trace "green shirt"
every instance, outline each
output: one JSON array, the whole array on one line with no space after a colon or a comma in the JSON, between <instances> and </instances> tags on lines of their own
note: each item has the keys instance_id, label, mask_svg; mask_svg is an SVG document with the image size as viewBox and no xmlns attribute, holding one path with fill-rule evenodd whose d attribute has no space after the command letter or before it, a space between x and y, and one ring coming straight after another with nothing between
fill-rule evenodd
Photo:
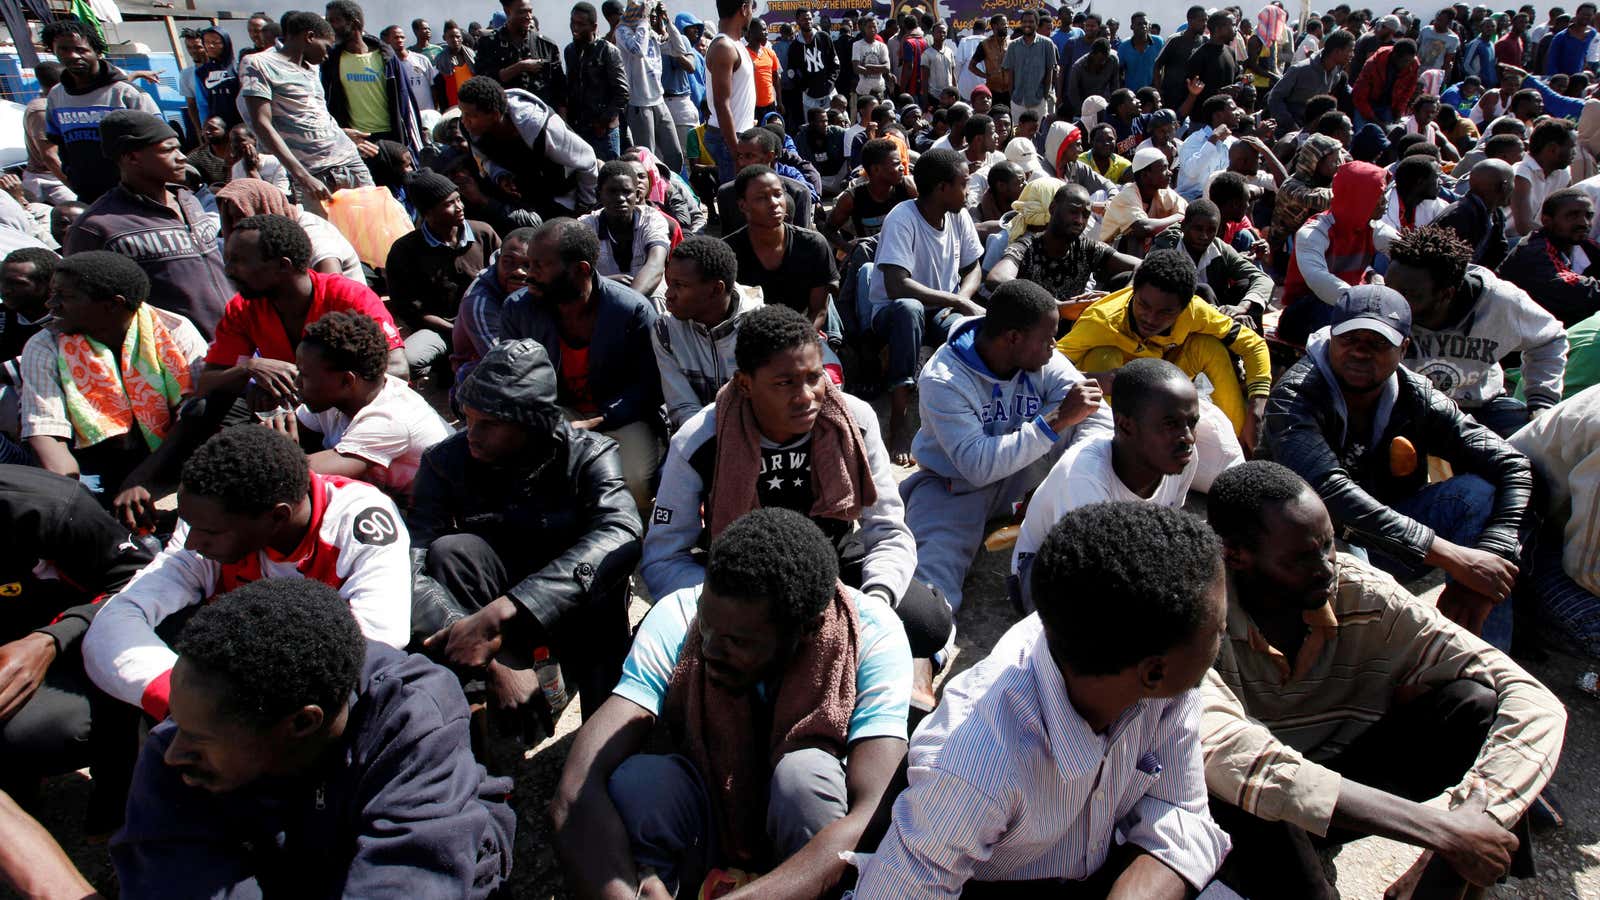
<instances>
[{"instance_id":1,"label":"green shirt","mask_svg":"<svg viewBox=\"0 0 1600 900\"><path fill-rule=\"evenodd\" d=\"M372 134L393 131L388 108L384 75L384 60L381 50L373 50L363 54L344 53L339 59L339 77L343 84L350 114L350 127Z\"/></svg>"}]
</instances>

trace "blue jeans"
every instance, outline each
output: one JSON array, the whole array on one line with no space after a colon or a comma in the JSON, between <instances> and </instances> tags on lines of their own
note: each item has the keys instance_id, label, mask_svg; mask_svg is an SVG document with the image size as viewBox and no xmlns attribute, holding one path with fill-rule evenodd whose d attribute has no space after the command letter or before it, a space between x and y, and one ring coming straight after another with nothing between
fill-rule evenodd
<instances>
[{"instance_id":1,"label":"blue jeans","mask_svg":"<svg viewBox=\"0 0 1600 900\"><path fill-rule=\"evenodd\" d=\"M1473 547L1489 520L1495 497L1495 487L1478 475L1464 474L1425 487L1413 495L1392 505L1394 510L1431 528L1437 536L1460 546ZM1512 634L1512 598L1508 597L1493 608L1484 625L1482 635L1484 640L1499 649L1509 651ZM1373 564L1403 580L1414 579L1426 573L1427 567L1393 559L1381 553L1373 552L1370 557Z\"/></svg>"},{"instance_id":2,"label":"blue jeans","mask_svg":"<svg viewBox=\"0 0 1600 900\"><path fill-rule=\"evenodd\" d=\"M708 124L703 132L703 142L706 149L715 161L717 166L719 184L725 184L733 181L737 173L737 167L731 150L723 138L721 131Z\"/></svg>"},{"instance_id":3,"label":"blue jeans","mask_svg":"<svg viewBox=\"0 0 1600 900\"><path fill-rule=\"evenodd\" d=\"M944 342L954 324L960 317L953 308L945 308L928 315L922 303L911 299L896 299L879 306L872 314L871 330L888 344L888 364L886 374L889 386L893 388L914 384L918 370L919 354L930 328L938 337L931 345L938 346Z\"/></svg>"},{"instance_id":4,"label":"blue jeans","mask_svg":"<svg viewBox=\"0 0 1600 900\"><path fill-rule=\"evenodd\" d=\"M1279 340L1298 346L1303 346L1310 334L1332 323L1334 307L1323 302L1313 294L1305 294L1282 311L1279 319L1276 335Z\"/></svg>"},{"instance_id":5,"label":"blue jeans","mask_svg":"<svg viewBox=\"0 0 1600 900\"><path fill-rule=\"evenodd\" d=\"M621 152L621 139L620 126L611 128L603 135L595 135L586 131L583 135L584 140L590 145L599 161L605 162L617 159Z\"/></svg>"}]
</instances>

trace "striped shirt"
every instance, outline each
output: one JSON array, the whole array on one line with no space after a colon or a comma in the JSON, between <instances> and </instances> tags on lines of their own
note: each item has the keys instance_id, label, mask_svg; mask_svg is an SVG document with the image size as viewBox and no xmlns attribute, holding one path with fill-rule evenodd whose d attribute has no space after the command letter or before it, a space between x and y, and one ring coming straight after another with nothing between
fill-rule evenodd
<instances>
[{"instance_id":1,"label":"striped shirt","mask_svg":"<svg viewBox=\"0 0 1600 900\"><path fill-rule=\"evenodd\" d=\"M1197 731L1200 707L1196 691L1168 700L1145 700L1129 708L1104 735L1095 733L1071 705L1062 674L1051 657L1039 618L1033 614L1012 627L983 662L952 680L938 709L919 727L909 750L909 787L895 802L892 827L861 874L857 899L959 897L967 880L1086 879L1104 864L1118 837L1147 851L1198 888L1208 882L1230 847L1229 837L1210 819Z\"/></svg>"},{"instance_id":2,"label":"striped shirt","mask_svg":"<svg viewBox=\"0 0 1600 900\"><path fill-rule=\"evenodd\" d=\"M1552 775L1562 746L1566 714L1558 698L1509 658L1406 592L1391 577L1341 554L1329 633L1308 638L1290 676L1285 677L1285 659L1266 644L1236 600L1230 599L1226 638L1216 664L1201 689L1205 707L1201 726L1207 786L1215 797L1265 819L1286 821L1319 835L1326 834L1341 788L1342 776L1320 764L1335 757L1386 714L1400 688L1437 686L1466 677L1493 689L1500 698L1495 722L1471 769L1460 783L1427 805L1460 804L1475 779L1481 779L1488 795L1488 813L1507 828L1523 814Z\"/></svg>"},{"instance_id":3,"label":"striped shirt","mask_svg":"<svg viewBox=\"0 0 1600 900\"><path fill-rule=\"evenodd\" d=\"M1564 523L1562 567L1567 576L1590 593L1600 595L1600 388L1590 387L1566 399L1511 436L1512 445L1527 456L1549 489L1550 521Z\"/></svg>"}]
</instances>

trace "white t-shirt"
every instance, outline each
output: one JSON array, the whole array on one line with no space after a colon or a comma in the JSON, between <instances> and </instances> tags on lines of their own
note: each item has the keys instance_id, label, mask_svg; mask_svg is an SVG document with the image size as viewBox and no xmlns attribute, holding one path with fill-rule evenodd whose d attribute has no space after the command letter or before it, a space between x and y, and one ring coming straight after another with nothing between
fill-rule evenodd
<instances>
[{"instance_id":1,"label":"white t-shirt","mask_svg":"<svg viewBox=\"0 0 1600 900\"><path fill-rule=\"evenodd\" d=\"M291 187L286 169L275 155L263 152L258 154L259 164L259 178L278 188L287 196L292 197ZM231 170L231 179L236 180L250 177L243 161L233 163Z\"/></svg>"},{"instance_id":2,"label":"white t-shirt","mask_svg":"<svg viewBox=\"0 0 1600 900\"><path fill-rule=\"evenodd\" d=\"M1527 180L1530 185L1529 199L1536 221L1544 201L1552 192L1566 188L1571 182L1570 167L1560 167L1546 176L1540 165L1530 155L1525 155L1515 169L1515 177Z\"/></svg>"},{"instance_id":3,"label":"white t-shirt","mask_svg":"<svg viewBox=\"0 0 1600 900\"><path fill-rule=\"evenodd\" d=\"M408 496L424 452L450 435L451 429L419 394L398 378L386 374L384 385L375 399L351 418L333 407L314 414L302 403L295 411L300 424L323 434L323 447L365 461L374 467L367 480L391 495Z\"/></svg>"},{"instance_id":4,"label":"white t-shirt","mask_svg":"<svg viewBox=\"0 0 1600 900\"><path fill-rule=\"evenodd\" d=\"M432 91L432 87L436 74L434 66L426 55L415 52L409 52L403 61L408 84L420 112L435 109Z\"/></svg>"},{"instance_id":5,"label":"white t-shirt","mask_svg":"<svg viewBox=\"0 0 1600 900\"><path fill-rule=\"evenodd\" d=\"M1121 482L1112 465L1112 436L1099 436L1074 444L1059 458L1032 497L1016 541L1012 563L1012 573L1020 573L1042 545L1051 528L1069 511L1095 503L1119 501L1148 502L1171 508L1181 508L1191 488L1205 493L1219 473L1245 460L1230 420L1214 404L1202 399L1193 456L1180 474L1164 476L1150 498L1140 497Z\"/></svg>"},{"instance_id":6,"label":"white t-shirt","mask_svg":"<svg viewBox=\"0 0 1600 900\"><path fill-rule=\"evenodd\" d=\"M927 93L937 99L945 88L954 86L955 54L950 43L946 41L942 48L936 48L930 43L921 56L921 64L928 69Z\"/></svg>"},{"instance_id":7,"label":"white t-shirt","mask_svg":"<svg viewBox=\"0 0 1600 900\"><path fill-rule=\"evenodd\" d=\"M943 228L936 229L929 225L918 209L915 199L900 202L886 216L881 229L868 298L874 308L887 304L891 300L884 285L883 266L893 265L906 269L915 281L934 290L953 292L960 286L960 270L976 261L982 256L982 247L969 211L963 209L958 213L946 215Z\"/></svg>"},{"instance_id":8,"label":"white t-shirt","mask_svg":"<svg viewBox=\"0 0 1600 900\"><path fill-rule=\"evenodd\" d=\"M955 52L955 74L958 92L963 100L969 100L973 89L984 82L983 78L970 72L969 65L972 58L979 52L979 48L986 35L969 35L960 39Z\"/></svg>"},{"instance_id":9,"label":"white t-shirt","mask_svg":"<svg viewBox=\"0 0 1600 900\"><path fill-rule=\"evenodd\" d=\"M1321 40L1313 35L1307 34L1301 41L1295 51L1292 62L1295 64L1309 60L1321 50Z\"/></svg>"},{"instance_id":10,"label":"white t-shirt","mask_svg":"<svg viewBox=\"0 0 1600 900\"><path fill-rule=\"evenodd\" d=\"M333 258L339 260L342 275L363 285L367 282L358 253L350 242L338 229L325 219L301 208L297 217L298 222L306 232L312 246L311 266L315 268L317 264L326 259Z\"/></svg>"},{"instance_id":11,"label":"white t-shirt","mask_svg":"<svg viewBox=\"0 0 1600 900\"><path fill-rule=\"evenodd\" d=\"M852 56L853 63L888 66L890 62L888 45L879 37L871 41L859 40L853 45ZM857 94L865 94L876 92L882 94L886 89L885 75L873 75L861 74L857 86Z\"/></svg>"},{"instance_id":12,"label":"white t-shirt","mask_svg":"<svg viewBox=\"0 0 1600 900\"><path fill-rule=\"evenodd\" d=\"M633 217L632 256L626 274L636 277L646 261L650 248L658 246L670 250L671 232L664 213L650 206L636 207ZM621 264L616 258L617 243L609 235L600 210L580 216L578 221L589 227L600 239L600 255L594 270L602 277L624 274ZM662 278L651 297L665 300L665 278Z\"/></svg>"}]
</instances>

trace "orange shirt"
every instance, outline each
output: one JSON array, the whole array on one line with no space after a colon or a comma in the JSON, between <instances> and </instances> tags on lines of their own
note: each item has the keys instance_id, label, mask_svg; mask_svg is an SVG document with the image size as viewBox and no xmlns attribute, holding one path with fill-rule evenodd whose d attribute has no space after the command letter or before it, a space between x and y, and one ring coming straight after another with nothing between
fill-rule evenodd
<instances>
[{"instance_id":1,"label":"orange shirt","mask_svg":"<svg viewBox=\"0 0 1600 900\"><path fill-rule=\"evenodd\" d=\"M757 108L777 105L777 88L781 71L780 64L775 53L770 46L763 45L758 51L745 46L755 65L754 72L756 91L756 104Z\"/></svg>"}]
</instances>

